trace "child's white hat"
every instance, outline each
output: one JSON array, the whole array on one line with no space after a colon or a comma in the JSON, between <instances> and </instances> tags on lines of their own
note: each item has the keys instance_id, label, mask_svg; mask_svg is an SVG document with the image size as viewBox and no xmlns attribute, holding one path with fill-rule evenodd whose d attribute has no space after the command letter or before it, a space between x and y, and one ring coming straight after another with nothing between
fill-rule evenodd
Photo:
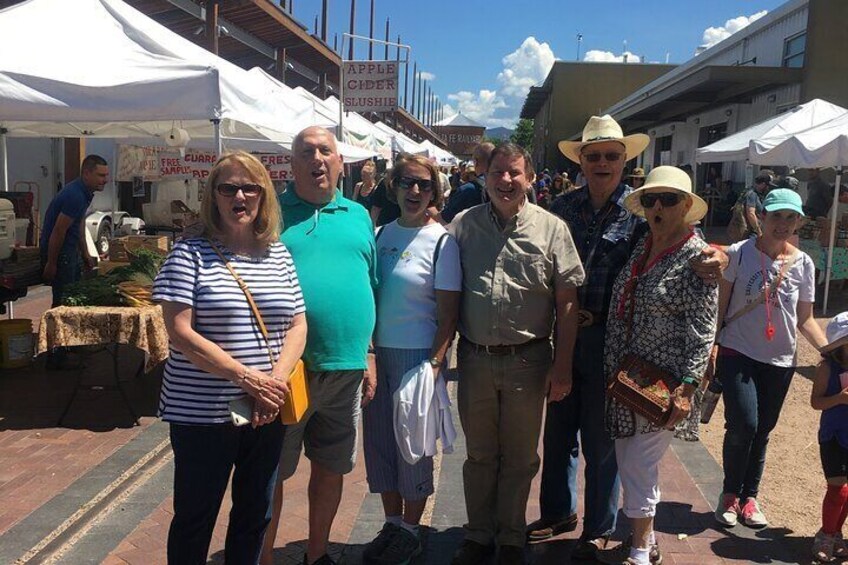
<instances>
[{"instance_id":1,"label":"child's white hat","mask_svg":"<svg viewBox=\"0 0 848 565\"><path fill-rule=\"evenodd\" d=\"M842 312L831 319L828 324L826 330L826 336L829 343L821 349L821 353L827 353L836 349L845 344L848 344L848 312Z\"/></svg>"}]
</instances>

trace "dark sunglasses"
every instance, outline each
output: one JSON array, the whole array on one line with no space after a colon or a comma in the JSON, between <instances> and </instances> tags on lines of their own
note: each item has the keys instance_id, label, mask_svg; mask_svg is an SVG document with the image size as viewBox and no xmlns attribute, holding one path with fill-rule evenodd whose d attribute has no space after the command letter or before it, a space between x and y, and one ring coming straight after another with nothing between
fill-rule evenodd
<instances>
[{"instance_id":1,"label":"dark sunglasses","mask_svg":"<svg viewBox=\"0 0 848 565\"><path fill-rule=\"evenodd\" d=\"M240 189L246 197L251 197L259 195L263 190L262 186L255 184L249 184L239 185L228 183L217 184L216 189L222 196L229 197L235 196Z\"/></svg>"},{"instance_id":2,"label":"dark sunglasses","mask_svg":"<svg viewBox=\"0 0 848 565\"><path fill-rule=\"evenodd\" d=\"M400 177L397 182L398 188L405 190L410 190L414 185L418 186L420 192L431 192L433 189L433 183L431 180L421 179L410 177Z\"/></svg>"},{"instance_id":3,"label":"dark sunglasses","mask_svg":"<svg viewBox=\"0 0 848 565\"><path fill-rule=\"evenodd\" d=\"M619 160L624 154L619 152L608 152L604 153L595 152L591 153L584 153L583 156L587 162L595 163L600 161L602 156L609 162L615 162Z\"/></svg>"},{"instance_id":4,"label":"dark sunglasses","mask_svg":"<svg viewBox=\"0 0 848 565\"><path fill-rule=\"evenodd\" d=\"M640 203L644 209L651 209L659 200L663 207L672 207L677 205L683 198L682 194L674 192L666 192L662 193L645 193L640 196Z\"/></svg>"}]
</instances>

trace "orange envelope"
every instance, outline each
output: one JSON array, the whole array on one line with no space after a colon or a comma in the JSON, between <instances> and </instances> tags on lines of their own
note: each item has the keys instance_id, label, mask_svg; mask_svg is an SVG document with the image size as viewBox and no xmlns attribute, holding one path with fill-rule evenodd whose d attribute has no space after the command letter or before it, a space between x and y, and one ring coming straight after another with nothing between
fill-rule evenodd
<instances>
[{"instance_id":1,"label":"orange envelope","mask_svg":"<svg viewBox=\"0 0 848 565\"><path fill-rule=\"evenodd\" d=\"M290 392L281 411L281 419L283 424L292 425L299 422L308 408L309 404L308 391L305 368L302 360L298 360L290 376L289 384Z\"/></svg>"}]
</instances>

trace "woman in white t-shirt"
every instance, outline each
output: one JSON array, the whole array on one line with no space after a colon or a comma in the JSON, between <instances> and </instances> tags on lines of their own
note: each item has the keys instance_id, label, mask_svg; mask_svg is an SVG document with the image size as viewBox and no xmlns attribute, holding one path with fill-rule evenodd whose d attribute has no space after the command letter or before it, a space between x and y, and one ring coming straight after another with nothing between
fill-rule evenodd
<instances>
[{"instance_id":1,"label":"woman in white t-shirt","mask_svg":"<svg viewBox=\"0 0 848 565\"><path fill-rule=\"evenodd\" d=\"M763 234L734 244L728 249L729 263L720 286L719 327L724 326L718 337L719 351L717 373L724 395L726 430L723 447L724 487L715 512L716 521L727 526L733 526L740 520L749 527L766 527L767 521L756 500L764 466L769 434L776 424L795 369L797 330L818 349L826 344L825 336L813 317L815 269L812 258L789 243L803 215L801 198L790 189L777 189L770 192L763 202L764 210L760 218Z\"/></svg>"},{"instance_id":2,"label":"woman in white t-shirt","mask_svg":"<svg viewBox=\"0 0 848 565\"><path fill-rule=\"evenodd\" d=\"M364 562L404 563L422 551L418 533L418 525L428 497L433 493L433 457L423 457L414 465L408 464L401 456L395 439L392 398L406 372L429 360L436 378L440 378L448 348L455 334L462 278L458 246L442 225L428 215L427 208L441 205L443 191L436 167L423 156L403 155L394 164L387 192L390 199L398 201L402 217L377 229L376 237L380 286L377 291L377 322L374 338L377 368L377 387L374 399L363 409L363 427L365 462L370 491L381 494L386 520L381 532L365 549Z\"/></svg>"}]
</instances>

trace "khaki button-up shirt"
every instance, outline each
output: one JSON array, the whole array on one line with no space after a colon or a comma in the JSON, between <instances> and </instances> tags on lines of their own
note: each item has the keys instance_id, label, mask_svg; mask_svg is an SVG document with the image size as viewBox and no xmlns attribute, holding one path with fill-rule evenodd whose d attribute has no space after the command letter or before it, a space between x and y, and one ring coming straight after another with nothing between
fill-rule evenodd
<instances>
[{"instance_id":1,"label":"khaki button-up shirt","mask_svg":"<svg viewBox=\"0 0 848 565\"><path fill-rule=\"evenodd\" d=\"M584 271L565 221L526 201L519 213L502 227L490 204L483 204L470 209L454 223L453 230L460 248L463 273L463 288L459 324L459 333L472 342L483 345L515 345L550 336L555 316L555 290L583 285Z\"/></svg>"}]
</instances>

